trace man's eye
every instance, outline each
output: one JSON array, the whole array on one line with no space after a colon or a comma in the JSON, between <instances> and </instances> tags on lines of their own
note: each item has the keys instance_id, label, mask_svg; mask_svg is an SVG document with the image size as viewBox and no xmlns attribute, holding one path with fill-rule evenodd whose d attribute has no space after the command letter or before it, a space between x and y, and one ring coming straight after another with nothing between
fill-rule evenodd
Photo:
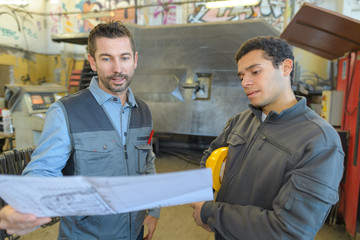
<instances>
[{"instance_id":1,"label":"man's eye","mask_svg":"<svg viewBox=\"0 0 360 240\"><path fill-rule=\"evenodd\" d=\"M109 58L102 58L102 61L109 61L111 59Z\"/></svg>"},{"instance_id":2,"label":"man's eye","mask_svg":"<svg viewBox=\"0 0 360 240\"><path fill-rule=\"evenodd\" d=\"M252 72L252 75L256 75L260 73L260 70L256 70Z\"/></svg>"}]
</instances>

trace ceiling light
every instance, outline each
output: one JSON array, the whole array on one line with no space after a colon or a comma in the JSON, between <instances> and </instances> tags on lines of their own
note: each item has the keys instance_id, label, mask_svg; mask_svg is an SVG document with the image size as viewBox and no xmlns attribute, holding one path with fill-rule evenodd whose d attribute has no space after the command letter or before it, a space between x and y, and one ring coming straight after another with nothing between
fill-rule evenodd
<instances>
[{"instance_id":1,"label":"ceiling light","mask_svg":"<svg viewBox=\"0 0 360 240\"><path fill-rule=\"evenodd\" d=\"M27 0L0 0L0 4L13 5L25 5L29 4Z\"/></svg>"},{"instance_id":2,"label":"ceiling light","mask_svg":"<svg viewBox=\"0 0 360 240\"><path fill-rule=\"evenodd\" d=\"M260 3L260 0L229 0L227 1L221 1L207 2L206 4L206 8L226 8L239 6L243 6L256 5Z\"/></svg>"}]
</instances>

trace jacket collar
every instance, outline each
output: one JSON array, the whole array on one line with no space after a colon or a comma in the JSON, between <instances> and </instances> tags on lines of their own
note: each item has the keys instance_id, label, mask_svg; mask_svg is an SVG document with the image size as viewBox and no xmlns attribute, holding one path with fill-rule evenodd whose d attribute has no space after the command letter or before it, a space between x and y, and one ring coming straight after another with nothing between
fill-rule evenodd
<instances>
[{"instance_id":1,"label":"jacket collar","mask_svg":"<svg viewBox=\"0 0 360 240\"><path fill-rule=\"evenodd\" d=\"M306 102L306 97L296 96L296 98L298 102L293 106L289 108L284 110L280 113L278 113L274 111L270 111L265 121L265 122L278 121L286 121L293 118L298 116L300 112L302 114L303 114L305 109L307 109ZM262 109L258 108L257 108L250 104L249 107L259 120L261 120Z\"/></svg>"}]
</instances>

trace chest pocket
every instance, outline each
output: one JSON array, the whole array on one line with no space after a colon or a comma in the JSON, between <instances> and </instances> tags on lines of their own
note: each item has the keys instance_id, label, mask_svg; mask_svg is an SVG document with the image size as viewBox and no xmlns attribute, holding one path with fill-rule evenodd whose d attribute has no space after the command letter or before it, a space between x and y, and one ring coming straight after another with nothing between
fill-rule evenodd
<instances>
[{"instance_id":1,"label":"chest pocket","mask_svg":"<svg viewBox=\"0 0 360 240\"><path fill-rule=\"evenodd\" d=\"M230 146L237 147L239 145L244 145L246 143L246 139L237 134L233 132L232 131L229 135L227 142Z\"/></svg>"},{"instance_id":2,"label":"chest pocket","mask_svg":"<svg viewBox=\"0 0 360 240\"><path fill-rule=\"evenodd\" d=\"M265 136L263 133L259 138L255 145L257 149L266 153L269 153L269 156L272 156L273 159L286 159L284 160L291 162L289 163L294 163L296 160L298 155L296 151L293 150L289 147L282 143L278 141L277 141L269 136Z\"/></svg>"},{"instance_id":3,"label":"chest pocket","mask_svg":"<svg viewBox=\"0 0 360 240\"><path fill-rule=\"evenodd\" d=\"M75 154L74 152L75 162L75 174L89 176L112 176L119 175L121 168L119 157L120 152L116 152L116 148L119 149L116 144L115 140L107 140L103 138L89 138L78 142L74 144Z\"/></svg>"},{"instance_id":4,"label":"chest pocket","mask_svg":"<svg viewBox=\"0 0 360 240\"><path fill-rule=\"evenodd\" d=\"M236 163L236 164L240 163L240 159L235 159L244 149L247 141L246 140L245 138L236 133L232 132L231 132L228 137L227 142L229 147L228 152L225 169L224 174L224 176L229 173L230 169L235 169L231 167Z\"/></svg>"},{"instance_id":5,"label":"chest pocket","mask_svg":"<svg viewBox=\"0 0 360 240\"><path fill-rule=\"evenodd\" d=\"M135 147L136 151L135 152L136 168L136 172L140 174L143 174L146 168L146 160L149 153L152 148L153 147L149 144L142 144L140 145L136 145Z\"/></svg>"}]
</instances>

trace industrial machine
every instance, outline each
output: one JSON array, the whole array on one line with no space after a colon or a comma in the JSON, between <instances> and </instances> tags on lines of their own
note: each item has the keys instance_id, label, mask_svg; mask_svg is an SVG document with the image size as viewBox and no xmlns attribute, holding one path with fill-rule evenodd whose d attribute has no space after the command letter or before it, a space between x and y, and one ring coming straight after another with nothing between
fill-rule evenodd
<instances>
[{"instance_id":1,"label":"industrial machine","mask_svg":"<svg viewBox=\"0 0 360 240\"><path fill-rule=\"evenodd\" d=\"M193 139L217 136L225 126L226 122L237 113L247 109L249 102L237 76L237 68L234 57L241 44L251 38L262 35L278 36L279 32L264 20L254 20L208 23L185 24L154 26L145 26L126 24L133 33L139 55L138 65L134 75L134 79L130 86L135 95L145 101L151 109L154 126L155 136L159 139L160 133L163 140L169 135L173 137L176 135L189 136ZM72 33L70 34L53 35L52 39L57 42L67 42L87 45L87 34L82 33L78 34ZM187 139L187 143L191 140Z\"/></svg>"},{"instance_id":2,"label":"industrial machine","mask_svg":"<svg viewBox=\"0 0 360 240\"><path fill-rule=\"evenodd\" d=\"M359 226L360 216L359 207L360 203L359 199L360 193L359 188L360 190L360 150L360 97L360 51L352 51L346 56L338 60L338 65L339 71L337 85L337 91L344 91L343 109L341 127L341 129L348 132L348 152L345 164L346 169L341 187L342 187L341 204L339 208L346 224L347 231L353 236L358 235L360 231Z\"/></svg>"},{"instance_id":3,"label":"industrial machine","mask_svg":"<svg viewBox=\"0 0 360 240\"><path fill-rule=\"evenodd\" d=\"M65 86L53 84L36 85L19 85L13 84L5 86L5 105L11 112L15 132L16 148L21 149L37 145L44 123L46 112L52 103L64 96L67 95L67 90Z\"/></svg>"},{"instance_id":4,"label":"industrial machine","mask_svg":"<svg viewBox=\"0 0 360 240\"><path fill-rule=\"evenodd\" d=\"M333 126L339 127L341 124L343 108L343 104L344 92L342 91L328 90L322 92L321 113L321 117L322 117L326 120Z\"/></svg>"}]
</instances>

